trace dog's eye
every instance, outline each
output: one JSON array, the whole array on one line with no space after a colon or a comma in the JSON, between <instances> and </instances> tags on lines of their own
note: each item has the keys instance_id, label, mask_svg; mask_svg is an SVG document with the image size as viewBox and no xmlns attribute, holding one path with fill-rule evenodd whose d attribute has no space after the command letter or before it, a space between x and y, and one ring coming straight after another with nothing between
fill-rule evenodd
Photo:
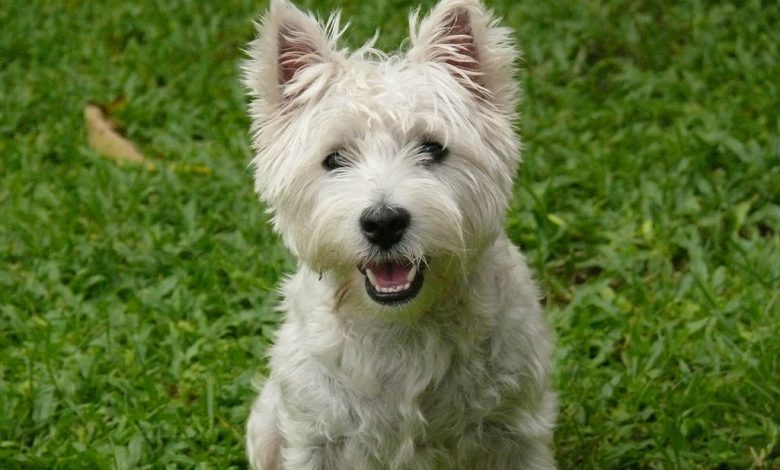
<instances>
[{"instance_id":1,"label":"dog's eye","mask_svg":"<svg viewBox=\"0 0 780 470\"><path fill-rule=\"evenodd\" d=\"M329 172L347 166L348 162L341 154L338 150L327 155L325 159L323 160L322 165L325 170Z\"/></svg>"},{"instance_id":2,"label":"dog's eye","mask_svg":"<svg viewBox=\"0 0 780 470\"><path fill-rule=\"evenodd\" d=\"M437 142L432 141L428 141L423 143L420 148L422 153L429 155L431 159L431 163L440 163L446 158L448 154L448 150L441 144Z\"/></svg>"}]
</instances>

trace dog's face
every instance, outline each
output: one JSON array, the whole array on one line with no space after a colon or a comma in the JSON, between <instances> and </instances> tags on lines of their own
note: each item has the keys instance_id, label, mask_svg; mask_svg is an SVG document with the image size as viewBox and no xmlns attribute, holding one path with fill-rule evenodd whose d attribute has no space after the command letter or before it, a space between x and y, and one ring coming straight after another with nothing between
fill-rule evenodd
<instances>
[{"instance_id":1,"label":"dog's face","mask_svg":"<svg viewBox=\"0 0 780 470\"><path fill-rule=\"evenodd\" d=\"M367 46L352 54L336 49L338 18L334 16L324 27L285 1L274 1L262 24L259 37L251 46L251 60L245 64L246 80L254 99L251 106L256 157L253 161L257 191L273 213L275 227L295 255L314 270L333 275L341 287L333 294L379 312L420 311L447 291L445 286L463 278L475 258L501 231L520 146L512 128L516 90L513 77L514 50L506 29L500 28L475 0L444 1L417 25L416 15L412 17L411 48L407 53L389 57Z\"/></svg>"}]
</instances>

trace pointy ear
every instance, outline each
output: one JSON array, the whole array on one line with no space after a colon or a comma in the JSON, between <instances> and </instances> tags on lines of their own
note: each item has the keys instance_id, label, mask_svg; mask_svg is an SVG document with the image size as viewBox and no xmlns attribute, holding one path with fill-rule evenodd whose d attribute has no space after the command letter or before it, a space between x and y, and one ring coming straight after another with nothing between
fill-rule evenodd
<instances>
[{"instance_id":1,"label":"pointy ear","mask_svg":"<svg viewBox=\"0 0 780 470\"><path fill-rule=\"evenodd\" d=\"M434 64L443 68L461 84L479 97L491 101L494 105L501 106L509 105L513 110L516 100L517 86L515 80L515 62L519 54L513 42L511 30L500 26L491 13L477 0L442 0L418 25L416 12L410 19L411 48L408 55L411 62Z\"/></svg>"},{"instance_id":2,"label":"pointy ear","mask_svg":"<svg viewBox=\"0 0 780 470\"><path fill-rule=\"evenodd\" d=\"M258 36L249 46L250 59L243 64L245 84L253 97L263 99L268 106L275 107L302 96L313 86L327 79L328 74L339 55L335 50L335 42L339 32L337 15L333 15L325 28L310 14L304 13L286 0L272 0L269 10L258 25Z\"/></svg>"}]
</instances>

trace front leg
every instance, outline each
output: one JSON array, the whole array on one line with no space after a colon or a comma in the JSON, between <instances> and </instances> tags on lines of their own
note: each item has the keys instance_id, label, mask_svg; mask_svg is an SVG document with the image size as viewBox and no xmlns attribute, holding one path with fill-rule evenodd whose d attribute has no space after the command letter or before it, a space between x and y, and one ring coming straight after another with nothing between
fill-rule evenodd
<instances>
[{"instance_id":1,"label":"front leg","mask_svg":"<svg viewBox=\"0 0 780 470\"><path fill-rule=\"evenodd\" d=\"M550 439L536 436L532 437L519 434L515 431L511 431L502 425L484 425L477 444L479 450L471 454L471 458L465 460L465 468L500 470L512 470L516 469L531 470L555 470L556 466L551 446ZM473 441L469 446L474 445Z\"/></svg>"},{"instance_id":2,"label":"front leg","mask_svg":"<svg viewBox=\"0 0 780 470\"><path fill-rule=\"evenodd\" d=\"M264 386L260 395L253 405L247 425L247 456L253 470L338 470L350 468L370 469L375 468L354 445L345 445L345 438L329 439L314 428L313 424L319 420L306 412L303 417L288 413L278 384L271 378Z\"/></svg>"},{"instance_id":3,"label":"front leg","mask_svg":"<svg viewBox=\"0 0 780 470\"><path fill-rule=\"evenodd\" d=\"M281 470L281 451L283 440L278 425L278 412L281 401L278 385L270 379L264 386L260 395L253 405L247 426L247 456L253 470Z\"/></svg>"},{"instance_id":4,"label":"front leg","mask_svg":"<svg viewBox=\"0 0 780 470\"><path fill-rule=\"evenodd\" d=\"M554 419L557 414L557 396L549 391L542 395L537 408L533 410L519 408L508 410L483 422L477 431L467 432L462 444L465 449L476 449L471 459L466 459L467 468L506 470L518 469L529 470L553 470L557 469L552 449Z\"/></svg>"},{"instance_id":5,"label":"front leg","mask_svg":"<svg viewBox=\"0 0 780 470\"><path fill-rule=\"evenodd\" d=\"M297 443L295 438L285 439L285 443L281 450L281 460L282 464L280 468L288 470L339 470L350 469L371 470L388 468L387 464L381 464L369 457L358 438L334 437L330 440L323 435L318 435L299 429ZM306 426L311 430L311 423Z\"/></svg>"},{"instance_id":6,"label":"front leg","mask_svg":"<svg viewBox=\"0 0 780 470\"><path fill-rule=\"evenodd\" d=\"M307 446L301 446L287 445L281 451L283 464L282 468L293 470L324 470L337 469L333 462L332 453L328 452L327 445Z\"/></svg>"},{"instance_id":7,"label":"front leg","mask_svg":"<svg viewBox=\"0 0 780 470\"><path fill-rule=\"evenodd\" d=\"M333 460L333 456L329 457L328 445L322 444L312 444L313 437L310 430L295 429L301 427L296 425L284 427L292 434L288 440L283 437L280 428L280 413L283 405L278 386L275 382L268 381L264 387L260 395L253 405L247 427L247 456L253 470L325 470L338 468L328 462ZM305 428L311 428L309 423Z\"/></svg>"}]
</instances>

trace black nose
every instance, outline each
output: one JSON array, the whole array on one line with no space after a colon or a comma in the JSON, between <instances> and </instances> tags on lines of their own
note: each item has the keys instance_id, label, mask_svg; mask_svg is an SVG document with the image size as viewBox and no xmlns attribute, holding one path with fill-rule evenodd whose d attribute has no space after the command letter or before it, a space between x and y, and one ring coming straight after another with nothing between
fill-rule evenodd
<instances>
[{"instance_id":1,"label":"black nose","mask_svg":"<svg viewBox=\"0 0 780 470\"><path fill-rule=\"evenodd\" d=\"M367 239L373 244L385 250L387 250L400 241L409 225L411 217L409 212L403 208L393 207L383 205L377 208L371 208L363 212L360 221L361 228Z\"/></svg>"}]
</instances>

